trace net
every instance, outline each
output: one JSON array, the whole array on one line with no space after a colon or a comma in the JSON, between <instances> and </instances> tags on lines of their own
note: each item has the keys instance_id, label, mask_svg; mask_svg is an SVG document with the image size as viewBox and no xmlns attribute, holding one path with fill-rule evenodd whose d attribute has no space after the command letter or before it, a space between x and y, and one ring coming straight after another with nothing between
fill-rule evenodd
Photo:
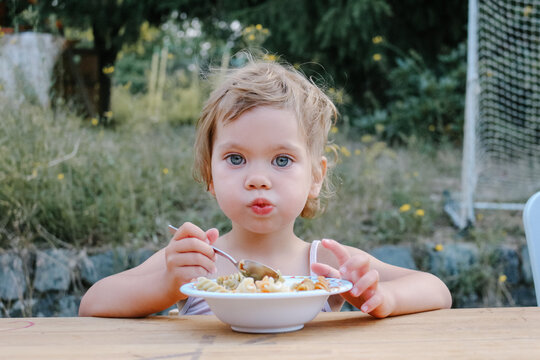
<instances>
[{"instance_id":1,"label":"net","mask_svg":"<svg viewBox=\"0 0 540 360\"><path fill-rule=\"evenodd\" d=\"M527 198L540 189L540 0L469 0L468 70L463 165L460 227L464 227L468 223L474 223L474 208L521 208Z\"/></svg>"}]
</instances>

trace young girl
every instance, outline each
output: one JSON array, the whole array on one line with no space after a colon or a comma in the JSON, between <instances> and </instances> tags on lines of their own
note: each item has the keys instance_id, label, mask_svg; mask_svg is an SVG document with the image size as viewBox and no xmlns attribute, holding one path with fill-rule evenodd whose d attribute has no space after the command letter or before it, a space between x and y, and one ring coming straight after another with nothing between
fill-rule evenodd
<instances>
[{"instance_id":1,"label":"young girl","mask_svg":"<svg viewBox=\"0 0 540 360\"><path fill-rule=\"evenodd\" d=\"M211 277L230 274L237 271L227 260L216 256L210 245L214 245L239 259L253 259L280 270L283 275L320 275L350 280L354 286L348 293L331 296L324 310L339 311L345 300L364 312L379 318L395 315L451 307L451 297L449 291L442 281L430 274L389 265L356 248L345 246L333 240L306 242L295 235L293 229L297 216L312 217L319 211L319 200L328 168L327 159L323 156L329 130L336 115L336 110L330 99L316 86L291 67L265 62L253 62L243 68L232 71L211 95L198 122L195 149L195 174L206 186L232 224L232 230L220 236L216 229L204 230L191 223L184 223L175 233L168 245L137 267L103 279L92 286L82 299L79 312L80 316L140 317L161 311L187 298L178 290L182 285L200 276ZM182 314L207 314L211 311L201 298L188 298L182 309Z\"/></svg>"}]
</instances>

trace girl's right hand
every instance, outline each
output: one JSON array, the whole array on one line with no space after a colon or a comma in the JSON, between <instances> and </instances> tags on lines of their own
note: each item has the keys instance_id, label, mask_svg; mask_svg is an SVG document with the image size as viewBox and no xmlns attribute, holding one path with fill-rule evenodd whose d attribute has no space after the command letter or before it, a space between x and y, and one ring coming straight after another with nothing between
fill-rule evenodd
<instances>
[{"instance_id":1,"label":"girl's right hand","mask_svg":"<svg viewBox=\"0 0 540 360\"><path fill-rule=\"evenodd\" d=\"M193 280L201 276L207 276L216 273L216 267L215 263L216 255L211 245L216 241L219 236L218 230L213 228L205 232L197 226L191 223L187 222L180 226L165 249L165 258L167 273L166 275L171 291L178 293L180 286Z\"/></svg>"}]
</instances>

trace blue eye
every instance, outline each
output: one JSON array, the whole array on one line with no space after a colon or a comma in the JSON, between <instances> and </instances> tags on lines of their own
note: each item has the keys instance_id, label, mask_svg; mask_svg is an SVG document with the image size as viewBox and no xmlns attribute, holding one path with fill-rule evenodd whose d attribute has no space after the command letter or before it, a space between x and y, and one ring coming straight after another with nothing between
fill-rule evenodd
<instances>
[{"instance_id":1,"label":"blue eye","mask_svg":"<svg viewBox=\"0 0 540 360\"><path fill-rule=\"evenodd\" d=\"M241 155L237 154L231 154L226 157L227 162L228 162L232 165L233 165L237 166L242 164L245 163L245 160Z\"/></svg>"},{"instance_id":2,"label":"blue eye","mask_svg":"<svg viewBox=\"0 0 540 360\"><path fill-rule=\"evenodd\" d=\"M289 157L285 156L277 156L274 160L274 165L278 166L279 167L285 167L289 165L292 160Z\"/></svg>"}]
</instances>

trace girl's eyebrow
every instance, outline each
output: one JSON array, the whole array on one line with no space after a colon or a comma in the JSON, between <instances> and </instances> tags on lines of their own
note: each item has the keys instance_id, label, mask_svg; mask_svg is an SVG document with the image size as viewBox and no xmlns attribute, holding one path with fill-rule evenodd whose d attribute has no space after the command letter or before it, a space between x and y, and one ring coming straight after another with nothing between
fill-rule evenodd
<instances>
[{"instance_id":1,"label":"girl's eyebrow","mask_svg":"<svg viewBox=\"0 0 540 360\"><path fill-rule=\"evenodd\" d=\"M293 142L283 142L274 145L276 146L272 146L271 151L280 152L278 151L293 152L301 152L305 148ZM236 149L241 151L250 150L238 142L232 141L226 141L228 142L220 143L216 144L216 150L232 149Z\"/></svg>"},{"instance_id":2,"label":"girl's eyebrow","mask_svg":"<svg viewBox=\"0 0 540 360\"><path fill-rule=\"evenodd\" d=\"M216 143L215 146L217 150L224 149L242 149L243 147L236 142L232 141L227 141L229 142L220 143Z\"/></svg>"}]
</instances>

